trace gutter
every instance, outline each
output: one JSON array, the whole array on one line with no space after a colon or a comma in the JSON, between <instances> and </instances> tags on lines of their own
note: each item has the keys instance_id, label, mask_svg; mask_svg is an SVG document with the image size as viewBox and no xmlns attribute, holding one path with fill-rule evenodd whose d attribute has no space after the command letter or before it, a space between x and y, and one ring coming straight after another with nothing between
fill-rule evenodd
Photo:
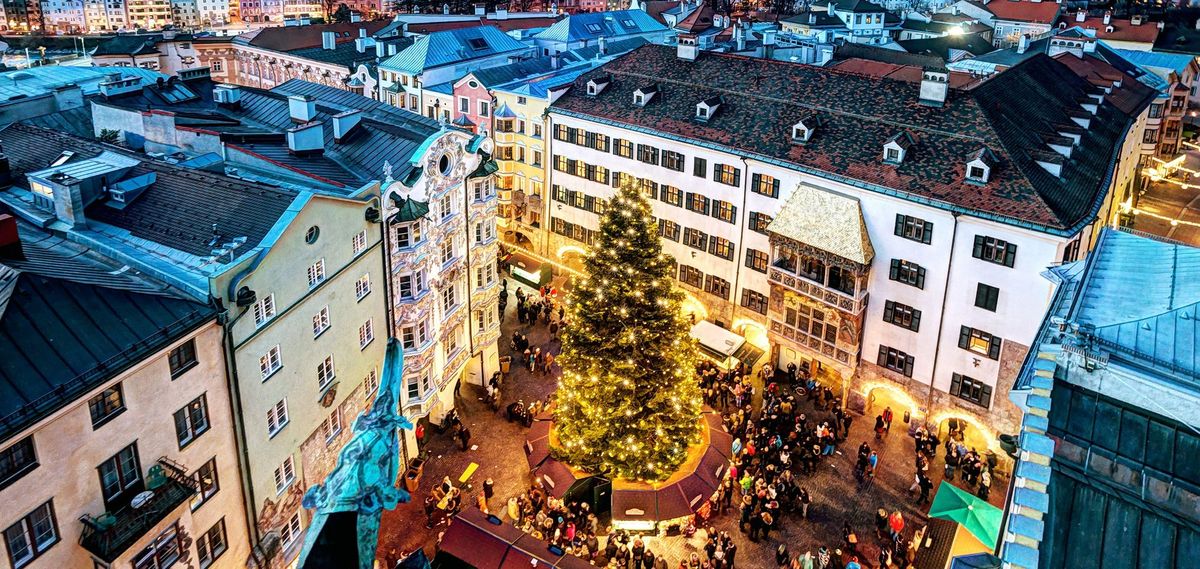
<instances>
[{"instance_id":1,"label":"gutter","mask_svg":"<svg viewBox=\"0 0 1200 569\"><path fill-rule=\"evenodd\" d=\"M244 307L239 314L231 319L228 318L228 308L218 314L218 322L222 322L226 374L231 396L230 403L238 449L240 481L242 488L242 496L246 501L243 510L246 520L252 558L258 556L256 552L262 540L256 520L256 501L250 474L250 459L247 444L246 429L236 361L236 348L233 343L232 330L234 325L249 311L249 307ZM224 307L220 299L215 299L219 306Z\"/></svg>"},{"instance_id":2,"label":"gutter","mask_svg":"<svg viewBox=\"0 0 1200 569\"><path fill-rule=\"evenodd\" d=\"M935 350L927 398L925 420L927 425L932 411L933 395L935 390L936 374L940 354L941 338L945 321L945 310L947 302L957 237L958 213L953 213L953 225L949 259L947 264L946 281L943 290L942 302L940 311L942 316L939 320L937 332L935 338Z\"/></svg>"}]
</instances>

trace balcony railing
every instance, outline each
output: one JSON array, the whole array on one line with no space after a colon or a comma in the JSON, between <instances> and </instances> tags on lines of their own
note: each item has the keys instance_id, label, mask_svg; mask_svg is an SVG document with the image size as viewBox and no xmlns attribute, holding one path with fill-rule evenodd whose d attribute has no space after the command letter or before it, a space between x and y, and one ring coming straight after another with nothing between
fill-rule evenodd
<instances>
[{"instance_id":1,"label":"balcony railing","mask_svg":"<svg viewBox=\"0 0 1200 569\"><path fill-rule=\"evenodd\" d=\"M115 511L95 517L85 515L79 519L84 525L80 543L87 550L104 561L110 563L120 556L150 530L198 492L194 481L181 466L165 458L160 458L146 476L148 487L155 484L154 478L161 475L159 485L149 490L154 495L138 507L129 504ZM161 468L160 474L155 467Z\"/></svg>"},{"instance_id":2,"label":"balcony railing","mask_svg":"<svg viewBox=\"0 0 1200 569\"><path fill-rule=\"evenodd\" d=\"M775 264L769 267L768 278L771 283L786 287L825 304L851 314L860 314L867 306L868 295L865 289L854 296L849 295L841 291L827 287L822 284L799 275Z\"/></svg>"}]
</instances>

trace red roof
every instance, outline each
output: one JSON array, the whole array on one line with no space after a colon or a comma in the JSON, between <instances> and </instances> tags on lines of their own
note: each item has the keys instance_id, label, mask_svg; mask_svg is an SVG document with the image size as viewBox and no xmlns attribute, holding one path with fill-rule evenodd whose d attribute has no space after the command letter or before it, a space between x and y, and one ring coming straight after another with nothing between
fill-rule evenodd
<instances>
[{"instance_id":1,"label":"red roof","mask_svg":"<svg viewBox=\"0 0 1200 569\"><path fill-rule=\"evenodd\" d=\"M677 30L693 33L705 31L713 26L713 19L715 12L711 7L704 5L699 9L695 10L675 26Z\"/></svg>"},{"instance_id":2,"label":"red roof","mask_svg":"<svg viewBox=\"0 0 1200 569\"><path fill-rule=\"evenodd\" d=\"M240 36L251 45L265 49L277 51L290 51L305 48L322 46L322 32L331 31L337 34L336 43L352 41L359 36L359 29L366 29L368 37L390 23L387 19L366 22L295 26L280 26L263 28Z\"/></svg>"},{"instance_id":3,"label":"red roof","mask_svg":"<svg viewBox=\"0 0 1200 569\"><path fill-rule=\"evenodd\" d=\"M1153 44L1157 39L1160 31L1155 23L1147 22L1136 26L1132 25L1130 20L1113 18L1108 25L1104 24L1102 17L1093 17L1087 18L1082 22L1078 22L1072 15L1064 16L1062 21L1066 23L1068 27L1076 26L1088 30L1093 30L1097 39L1146 43ZM1109 26L1113 28L1112 32L1106 31Z\"/></svg>"},{"instance_id":4,"label":"red roof","mask_svg":"<svg viewBox=\"0 0 1200 569\"><path fill-rule=\"evenodd\" d=\"M1028 1L994 0L985 5L986 9L998 19L1003 20L1033 23L1053 24L1057 18L1061 7L1058 3L1051 1L1032 2Z\"/></svg>"},{"instance_id":5,"label":"red roof","mask_svg":"<svg viewBox=\"0 0 1200 569\"><path fill-rule=\"evenodd\" d=\"M661 23L666 24L666 21L662 14L664 12L680 5L680 0L649 0L642 3L643 9L653 18Z\"/></svg>"},{"instance_id":6,"label":"red roof","mask_svg":"<svg viewBox=\"0 0 1200 569\"><path fill-rule=\"evenodd\" d=\"M898 80L916 84L921 83L923 68L913 65L905 65L858 58L850 58L830 65L840 71L876 78L884 78ZM983 80L966 73L952 71L949 75L949 82L952 89L964 89Z\"/></svg>"}]
</instances>

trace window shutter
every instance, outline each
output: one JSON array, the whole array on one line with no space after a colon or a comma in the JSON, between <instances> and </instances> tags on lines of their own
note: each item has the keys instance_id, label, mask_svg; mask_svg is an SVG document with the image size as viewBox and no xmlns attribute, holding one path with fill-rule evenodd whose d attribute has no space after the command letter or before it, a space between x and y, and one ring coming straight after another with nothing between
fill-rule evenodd
<instances>
[{"instance_id":1,"label":"window shutter","mask_svg":"<svg viewBox=\"0 0 1200 569\"><path fill-rule=\"evenodd\" d=\"M720 182L721 164L714 164L712 171L713 181Z\"/></svg>"},{"instance_id":2,"label":"window shutter","mask_svg":"<svg viewBox=\"0 0 1200 569\"><path fill-rule=\"evenodd\" d=\"M773 179L772 196L774 198L778 198L779 194L780 184L780 179Z\"/></svg>"},{"instance_id":3,"label":"window shutter","mask_svg":"<svg viewBox=\"0 0 1200 569\"><path fill-rule=\"evenodd\" d=\"M751 187L752 191L759 191L761 184L761 174L755 173L752 176Z\"/></svg>"},{"instance_id":4,"label":"window shutter","mask_svg":"<svg viewBox=\"0 0 1200 569\"><path fill-rule=\"evenodd\" d=\"M987 290L983 283L977 283L977 291L975 299L975 305L978 307L987 307Z\"/></svg>"},{"instance_id":5,"label":"window shutter","mask_svg":"<svg viewBox=\"0 0 1200 569\"><path fill-rule=\"evenodd\" d=\"M620 143L621 139L613 138L611 146L612 150L611 150L613 154L619 154Z\"/></svg>"},{"instance_id":6,"label":"window shutter","mask_svg":"<svg viewBox=\"0 0 1200 569\"><path fill-rule=\"evenodd\" d=\"M925 282L926 270L922 267L918 268L917 287L923 290Z\"/></svg>"},{"instance_id":7,"label":"window shutter","mask_svg":"<svg viewBox=\"0 0 1200 569\"><path fill-rule=\"evenodd\" d=\"M961 326L960 331L960 335L959 339L958 346L963 349L968 349L970 342L970 336L971 328L965 326Z\"/></svg>"},{"instance_id":8,"label":"window shutter","mask_svg":"<svg viewBox=\"0 0 1200 569\"><path fill-rule=\"evenodd\" d=\"M906 356L904 363L904 372L903 372L906 377L912 377L913 373L914 361L914 356Z\"/></svg>"},{"instance_id":9,"label":"window shutter","mask_svg":"<svg viewBox=\"0 0 1200 569\"><path fill-rule=\"evenodd\" d=\"M1017 247L1015 244L1009 243L1006 245L1005 266L1010 267L1010 268L1014 266Z\"/></svg>"},{"instance_id":10,"label":"window shutter","mask_svg":"<svg viewBox=\"0 0 1200 569\"><path fill-rule=\"evenodd\" d=\"M886 346L880 345L877 360L877 365L882 367L886 367L887 357L887 350Z\"/></svg>"},{"instance_id":11,"label":"window shutter","mask_svg":"<svg viewBox=\"0 0 1200 569\"><path fill-rule=\"evenodd\" d=\"M985 384L981 386L980 394L979 403L986 408L990 408L990 404L992 392L992 387Z\"/></svg>"},{"instance_id":12,"label":"window shutter","mask_svg":"<svg viewBox=\"0 0 1200 569\"><path fill-rule=\"evenodd\" d=\"M984 242L985 238L980 235L976 235L974 239L973 254L973 258L982 258L983 252Z\"/></svg>"},{"instance_id":13,"label":"window shutter","mask_svg":"<svg viewBox=\"0 0 1200 569\"><path fill-rule=\"evenodd\" d=\"M891 261L889 278L892 280L897 280L900 266L900 259L892 259Z\"/></svg>"},{"instance_id":14,"label":"window shutter","mask_svg":"<svg viewBox=\"0 0 1200 569\"><path fill-rule=\"evenodd\" d=\"M994 360L998 360L1000 356L1000 350L1002 341L999 337L991 336L989 344L988 357Z\"/></svg>"},{"instance_id":15,"label":"window shutter","mask_svg":"<svg viewBox=\"0 0 1200 569\"><path fill-rule=\"evenodd\" d=\"M895 235L899 236L903 236L904 224L904 216L900 214L896 214L895 231Z\"/></svg>"},{"instance_id":16,"label":"window shutter","mask_svg":"<svg viewBox=\"0 0 1200 569\"><path fill-rule=\"evenodd\" d=\"M931 244L932 229L933 223L926 221L924 224L924 229L922 242L926 244Z\"/></svg>"},{"instance_id":17,"label":"window shutter","mask_svg":"<svg viewBox=\"0 0 1200 569\"><path fill-rule=\"evenodd\" d=\"M961 391L962 376L957 373L952 373L952 380L949 391L950 395L955 396L959 396Z\"/></svg>"},{"instance_id":18,"label":"window shutter","mask_svg":"<svg viewBox=\"0 0 1200 569\"><path fill-rule=\"evenodd\" d=\"M911 330L915 332L919 331L921 314L921 310L913 310Z\"/></svg>"},{"instance_id":19,"label":"window shutter","mask_svg":"<svg viewBox=\"0 0 1200 569\"><path fill-rule=\"evenodd\" d=\"M737 207L735 206L731 206L730 211L731 212L729 221L732 223L736 223L737 217Z\"/></svg>"},{"instance_id":20,"label":"window shutter","mask_svg":"<svg viewBox=\"0 0 1200 569\"><path fill-rule=\"evenodd\" d=\"M889 300L885 302L885 308L883 316L883 320L886 322L893 322L894 318L894 309L895 303Z\"/></svg>"},{"instance_id":21,"label":"window shutter","mask_svg":"<svg viewBox=\"0 0 1200 569\"><path fill-rule=\"evenodd\" d=\"M734 186L740 186L740 173L741 175L740 169L735 168L733 169L734 177L733 175Z\"/></svg>"}]
</instances>

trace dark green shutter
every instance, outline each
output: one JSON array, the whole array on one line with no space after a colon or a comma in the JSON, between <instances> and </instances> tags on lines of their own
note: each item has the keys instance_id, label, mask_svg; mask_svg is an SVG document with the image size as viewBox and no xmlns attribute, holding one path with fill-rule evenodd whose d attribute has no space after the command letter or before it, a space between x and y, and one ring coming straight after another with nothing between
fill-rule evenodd
<instances>
[{"instance_id":1,"label":"dark green shutter","mask_svg":"<svg viewBox=\"0 0 1200 569\"><path fill-rule=\"evenodd\" d=\"M761 174L755 173L752 176L751 189L752 191L761 193L760 189L761 181Z\"/></svg>"},{"instance_id":2,"label":"dark green shutter","mask_svg":"<svg viewBox=\"0 0 1200 569\"><path fill-rule=\"evenodd\" d=\"M903 372L906 377L912 377L913 373L914 361L914 357L906 354L905 359L903 366Z\"/></svg>"},{"instance_id":3,"label":"dark green shutter","mask_svg":"<svg viewBox=\"0 0 1200 569\"><path fill-rule=\"evenodd\" d=\"M921 311L913 309L912 313L912 317L911 330L915 332L919 330L920 325Z\"/></svg>"},{"instance_id":4,"label":"dark green shutter","mask_svg":"<svg viewBox=\"0 0 1200 569\"><path fill-rule=\"evenodd\" d=\"M957 373L953 373L949 393L953 396L959 396L961 391L962 376Z\"/></svg>"},{"instance_id":5,"label":"dark green shutter","mask_svg":"<svg viewBox=\"0 0 1200 569\"><path fill-rule=\"evenodd\" d=\"M889 278L892 280L898 280L899 276L900 260L898 259L892 259L891 261Z\"/></svg>"},{"instance_id":6,"label":"dark green shutter","mask_svg":"<svg viewBox=\"0 0 1200 569\"><path fill-rule=\"evenodd\" d=\"M999 337L991 336L989 340L988 358L995 360L998 360L1000 356L1000 350L1002 341Z\"/></svg>"},{"instance_id":7,"label":"dark green shutter","mask_svg":"<svg viewBox=\"0 0 1200 569\"><path fill-rule=\"evenodd\" d=\"M992 387L985 384L981 386L981 391L979 401L980 404L986 408L990 408L990 404L992 392Z\"/></svg>"},{"instance_id":8,"label":"dark green shutter","mask_svg":"<svg viewBox=\"0 0 1200 569\"><path fill-rule=\"evenodd\" d=\"M924 224L924 229L922 242L926 244L931 244L932 231L933 223L926 221Z\"/></svg>"},{"instance_id":9,"label":"dark green shutter","mask_svg":"<svg viewBox=\"0 0 1200 569\"><path fill-rule=\"evenodd\" d=\"M740 186L740 173L741 175L740 169L734 168L733 170L734 174L733 179L733 186Z\"/></svg>"},{"instance_id":10,"label":"dark green shutter","mask_svg":"<svg viewBox=\"0 0 1200 569\"><path fill-rule=\"evenodd\" d=\"M1014 266L1017 246L1009 242L1006 246L1006 252L1004 262L1005 266L1010 267L1010 268Z\"/></svg>"},{"instance_id":11,"label":"dark green shutter","mask_svg":"<svg viewBox=\"0 0 1200 569\"><path fill-rule=\"evenodd\" d=\"M771 197L778 198L779 194L780 184L780 179L773 179L773 184Z\"/></svg>"},{"instance_id":12,"label":"dark green shutter","mask_svg":"<svg viewBox=\"0 0 1200 569\"><path fill-rule=\"evenodd\" d=\"M883 320L890 323L894 322L894 313L895 303L889 300L885 302L885 308L883 316Z\"/></svg>"},{"instance_id":13,"label":"dark green shutter","mask_svg":"<svg viewBox=\"0 0 1200 569\"><path fill-rule=\"evenodd\" d=\"M971 332L971 328L965 325L960 327L960 335L958 344L960 348L965 349L969 349Z\"/></svg>"},{"instance_id":14,"label":"dark green shutter","mask_svg":"<svg viewBox=\"0 0 1200 569\"><path fill-rule=\"evenodd\" d=\"M720 164L714 164L712 171L713 181L720 182L720 175L722 168Z\"/></svg>"},{"instance_id":15,"label":"dark green shutter","mask_svg":"<svg viewBox=\"0 0 1200 569\"><path fill-rule=\"evenodd\" d=\"M879 351L877 361L877 365L882 367L886 367L887 359L887 347L880 344Z\"/></svg>"},{"instance_id":16,"label":"dark green shutter","mask_svg":"<svg viewBox=\"0 0 1200 569\"><path fill-rule=\"evenodd\" d=\"M917 274L917 287L923 290L925 282L925 278L926 272L923 267L918 267Z\"/></svg>"},{"instance_id":17,"label":"dark green shutter","mask_svg":"<svg viewBox=\"0 0 1200 569\"><path fill-rule=\"evenodd\" d=\"M737 206L730 206L730 218L728 221L731 223L737 223Z\"/></svg>"},{"instance_id":18,"label":"dark green shutter","mask_svg":"<svg viewBox=\"0 0 1200 569\"><path fill-rule=\"evenodd\" d=\"M976 235L974 239L973 253L973 257L983 259L983 250L985 238L980 235Z\"/></svg>"},{"instance_id":19,"label":"dark green shutter","mask_svg":"<svg viewBox=\"0 0 1200 569\"><path fill-rule=\"evenodd\" d=\"M904 232L904 217L901 213L896 215L895 230L895 235L899 236L903 236Z\"/></svg>"}]
</instances>

